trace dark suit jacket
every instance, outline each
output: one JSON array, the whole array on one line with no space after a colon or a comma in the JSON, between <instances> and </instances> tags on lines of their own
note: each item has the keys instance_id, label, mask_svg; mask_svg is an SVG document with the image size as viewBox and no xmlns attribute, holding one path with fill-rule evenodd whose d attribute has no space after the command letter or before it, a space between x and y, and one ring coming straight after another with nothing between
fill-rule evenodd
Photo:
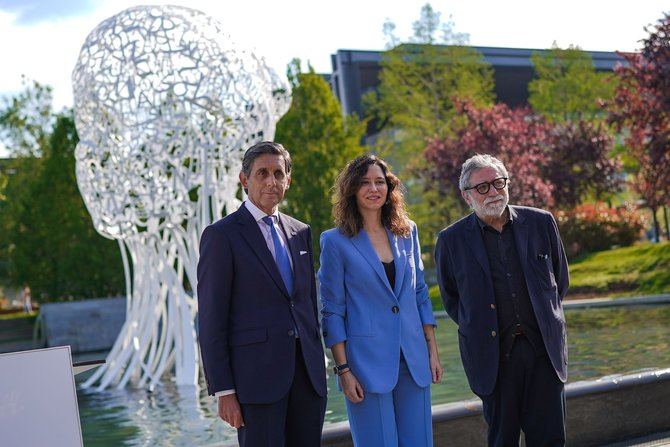
<instances>
[{"instance_id":1,"label":"dark suit jacket","mask_svg":"<svg viewBox=\"0 0 670 447\"><path fill-rule=\"evenodd\" d=\"M436 249L436 257L438 280L443 301L447 312L458 325L459 346L465 371L472 390L479 395L488 395L494 390L499 365L499 333L491 274L482 234L474 212L439 233ZM567 376L567 360L566 324L561 301L567 292L569 281L567 260L554 218L549 212L534 208L517 206L508 206L514 218L514 236L530 298L548 355L559 379L565 383Z\"/></svg>"},{"instance_id":2,"label":"dark suit jacket","mask_svg":"<svg viewBox=\"0 0 670 447\"><path fill-rule=\"evenodd\" d=\"M199 339L209 394L235 388L240 403L273 403L286 395L293 381L296 353L295 325L299 332L302 352L310 379L317 393L324 397L326 393L324 354L320 337L316 299L316 289L310 227L284 214L279 213L279 221L286 237L292 260L295 280L293 293L286 290L278 269L255 220L245 206L241 206L238 210L206 228L201 237L198 271Z\"/></svg>"}]
</instances>

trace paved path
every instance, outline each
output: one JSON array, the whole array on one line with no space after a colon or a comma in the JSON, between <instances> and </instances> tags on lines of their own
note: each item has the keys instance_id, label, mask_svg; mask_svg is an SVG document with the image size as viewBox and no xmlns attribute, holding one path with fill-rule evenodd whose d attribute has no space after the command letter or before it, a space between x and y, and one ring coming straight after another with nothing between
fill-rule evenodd
<instances>
[{"instance_id":1,"label":"paved path","mask_svg":"<svg viewBox=\"0 0 670 447\"><path fill-rule=\"evenodd\" d=\"M663 433L656 434L617 443L607 445L606 447L670 447L670 432L665 432Z\"/></svg>"}]
</instances>

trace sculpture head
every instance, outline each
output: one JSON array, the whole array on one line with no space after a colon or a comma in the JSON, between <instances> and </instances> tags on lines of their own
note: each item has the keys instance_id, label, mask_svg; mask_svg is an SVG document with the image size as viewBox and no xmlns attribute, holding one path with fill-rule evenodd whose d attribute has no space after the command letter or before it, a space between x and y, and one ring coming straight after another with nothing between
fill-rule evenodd
<instances>
[{"instance_id":1,"label":"sculpture head","mask_svg":"<svg viewBox=\"0 0 670 447\"><path fill-rule=\"evenodd\" d=\"M287 86L271 68L249 51L240 50L222 30L221 25L201 12L178 6L141 6L128 9L104 21L89 34L81 50L73 75L76 123L80 139L76 152L78 184L97 230L106 237L124 239L147 232L154 234L163 229L180 225L196 215L199 208L207 205L212 197L218 202L232 199L237 191L237 178L244 150L256 142L273 138L275 123L288 108L290 100Z\"/></svg>"}]
</instances>

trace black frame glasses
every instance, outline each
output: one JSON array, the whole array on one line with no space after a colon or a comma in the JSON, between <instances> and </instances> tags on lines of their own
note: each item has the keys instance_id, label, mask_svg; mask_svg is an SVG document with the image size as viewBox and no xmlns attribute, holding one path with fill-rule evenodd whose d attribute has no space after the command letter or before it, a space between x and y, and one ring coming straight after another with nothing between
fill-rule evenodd
<instances>
[{"instance_id":1,"label":"black frame glasses","mask_svg":"<svg viewBox=\"0 0 670 447\"><path fill-rule=\"evenodd\" d=\"M475 189L479 194L483 195L487 194L492 186L497 190L501 190L505 188L507 184L508 178L506 177L500 177L496 178L489 182L483 182L473 186L463 189L466 191L473 189Z\"/></svg>"}]
</instances>

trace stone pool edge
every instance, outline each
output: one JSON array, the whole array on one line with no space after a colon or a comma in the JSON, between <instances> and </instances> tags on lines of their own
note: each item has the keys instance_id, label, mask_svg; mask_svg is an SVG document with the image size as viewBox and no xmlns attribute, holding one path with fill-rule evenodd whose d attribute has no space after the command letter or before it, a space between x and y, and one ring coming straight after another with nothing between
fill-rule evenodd
<instances>
[{"instance_id":1,"label":"stone pool edge","mask_svg":"<svg viewBox=\"0 0 670 447\"><path fill-rule=\"evenodd\" d=\"M593 446L624 440L667 430L670 425L670 414L667 410L667 402L670 402L670 368L623 375L611 375L596 380L575 382L566 385L567 414L567 446ZM486 425L481 413L481 402L477 399L443 404L433 406L434 445L466 446L486 445ZM347 447L352 446L348 422L341 422L327 426L323 431L322 446L335 447Z\"/></svg>"},{"instance_id":2,"label":"stone pool edge","mask_svg":"<svg viewBox=\"0 0 670 447\"><path fill-rule=\"evenodd\" d=\"M563 309L578 309L595 308L616 307L632 305L643 305L666 304L670 303L670 294L659 294L657 295L651 295L628 297L612 297L596 298L573 300L563 300ZM446 311L442 310L433 312L436 318L448 318Z\"/></svg>"}]
</instances>

